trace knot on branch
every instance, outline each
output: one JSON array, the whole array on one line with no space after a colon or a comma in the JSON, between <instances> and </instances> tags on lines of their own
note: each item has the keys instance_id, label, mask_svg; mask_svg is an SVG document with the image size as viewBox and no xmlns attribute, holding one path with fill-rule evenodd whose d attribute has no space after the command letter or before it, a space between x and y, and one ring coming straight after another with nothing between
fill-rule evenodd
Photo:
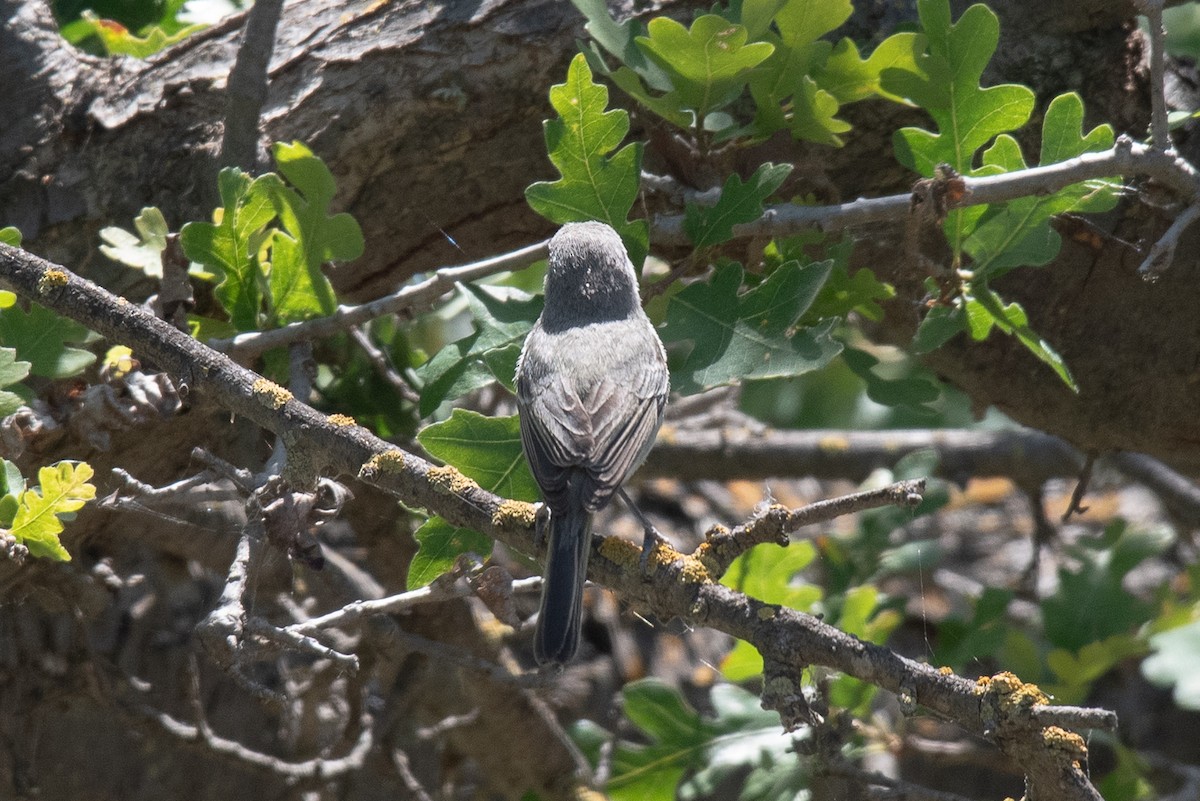
<instances>
[{"instance_id":1,"label":"knot on branch","mask_svg":"<svg viewBox=\"0 0 1200 801\"><path fill-rule=\"evenodd\" d=\"M761 699L762 709L775 711L780 715L781 723L787 732L792 732L804 725L815 726L824 722L823 716L813 709L805 695L800 680L804 666L789 664L764 655L763 688Z\"/></svg>"}]
</instances>

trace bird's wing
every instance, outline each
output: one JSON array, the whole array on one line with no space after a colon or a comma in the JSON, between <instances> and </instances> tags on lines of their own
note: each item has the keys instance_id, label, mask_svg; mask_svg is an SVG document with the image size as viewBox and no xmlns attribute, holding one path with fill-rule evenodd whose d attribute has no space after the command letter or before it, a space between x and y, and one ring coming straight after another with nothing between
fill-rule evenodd
<instances>
[{"instance_id":1,"label":"bird's wing","mask_svg":"<svg viewBox=\"0 0 1200 801\"><path fill-rule=\"evenodd\" d=\"M551 508L566 500L570 474L580 467L590 479L575 489L586 497L579 499L591 509L602 507L645 457L661 422L668 391L668 378L664 361L653 360L630 372L615 364L612 373L619 376L635 375L634 381L628 385L606 375L588 386L578 386L570 371L554 371L527 352L517 382L522 440L532 472Z\"/></svg>"}]
</instances>

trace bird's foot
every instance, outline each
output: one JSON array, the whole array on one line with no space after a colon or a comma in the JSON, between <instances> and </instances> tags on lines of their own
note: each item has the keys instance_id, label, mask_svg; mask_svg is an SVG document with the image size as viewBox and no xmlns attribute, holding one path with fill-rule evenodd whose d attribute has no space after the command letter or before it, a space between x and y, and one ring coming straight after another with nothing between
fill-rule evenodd
<instances>
[{"instance_id":1,"label":"bird's foot","mask_svg":"<svg viewBox=\"0 0 1200 801\"><path fill-rule=\"evenodd\" d=\"M643 576L648 576L650 572L649 565L650 556L657 549L660 544L664 544L665 540L652 525L647 525L644 529L643 544L639 564L640 569Z\"/></svg>"}]
</instances>

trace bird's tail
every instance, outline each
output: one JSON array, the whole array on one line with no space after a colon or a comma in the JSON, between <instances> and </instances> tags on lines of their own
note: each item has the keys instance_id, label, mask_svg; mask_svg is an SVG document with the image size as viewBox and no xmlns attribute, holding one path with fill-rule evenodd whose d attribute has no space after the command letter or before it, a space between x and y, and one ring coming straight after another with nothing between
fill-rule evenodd
<instances>
[{"instance_id":1,"label":"bird's tail","mask_svg":"<svg viewBox=\"0 0 1200 801\"><path fill-rule=\"evenodd\" d=\"M570 504L569 508L560 514L551 514L546 568L534 644L535 658L539 664L561 664L571 660L579 645L582 617L582 597L590 549L592 513L582 510L579 504Z\"/></svg>"}]
</instances>

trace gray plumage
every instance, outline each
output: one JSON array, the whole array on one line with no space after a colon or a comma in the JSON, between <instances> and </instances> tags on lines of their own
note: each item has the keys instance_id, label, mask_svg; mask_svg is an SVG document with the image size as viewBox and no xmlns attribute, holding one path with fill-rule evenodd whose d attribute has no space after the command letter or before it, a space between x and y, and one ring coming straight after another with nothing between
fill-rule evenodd
<instances>
[{"instance_id":1,"label":"gray plumage","mask_svg":"<svg viewBox=\"0 0 1200 801\"><path fill-rule=\"evenodd\" d=\"M565 224L550 242L544 310L525 342L517 367L516 380L522 445L551 516L546 572L535 642L535 655L539 663L564 663L573 656L579 643L582 605L593 513L604 507L647 455L662 420L670 384L662 342L641 307L636 274L618 234L605 223L590 222Z\"/></svg>"}]
</instances>

